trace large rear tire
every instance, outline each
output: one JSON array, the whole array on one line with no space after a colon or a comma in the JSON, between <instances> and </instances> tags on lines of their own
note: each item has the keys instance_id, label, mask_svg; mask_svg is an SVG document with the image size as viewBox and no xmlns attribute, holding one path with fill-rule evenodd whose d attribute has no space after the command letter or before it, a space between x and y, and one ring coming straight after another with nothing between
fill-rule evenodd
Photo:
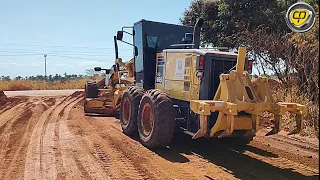
<instances>
[{"instance_id":1,"label":"large rear tire","mask_svg":"<svg viewBox=\"0 0 320 180\"><path fill-rule=\"evenodd\" d=\"M137 120L139 105L141 99L144 93L142 88L136 87L132 86L134 87L129 87L124 93L121 99L120 112L120 123L123 131L125 135L131 136L137 134L138 130L137 125Z\"/></svg>"},{"instance_id":2,"label":"large rear tire","mask_svg":"<svg viewBox=\"0 0 320 180\"><path fill-rule=\"evenodd\" d=\"M140 104L138 116L138 128L140 140L143 145L149 148L161 148L165 147L170 144L174 133L176 112L174 108L171 100L166 93L161 92L157 90L148 90L142 98Z\"/></svg>"}]
</instances>

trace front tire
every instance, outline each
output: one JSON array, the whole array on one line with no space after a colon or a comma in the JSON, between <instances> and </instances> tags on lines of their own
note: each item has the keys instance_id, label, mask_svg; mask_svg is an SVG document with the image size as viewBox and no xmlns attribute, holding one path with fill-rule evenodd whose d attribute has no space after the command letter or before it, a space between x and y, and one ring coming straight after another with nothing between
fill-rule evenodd
<instances>
[{"instance_id":1,"label":"front tire","mask_svg":"<svg viewBox=\"0 0 320 180\"><path fill-rule=\"evenodd\" d=\"M173 137L174 130L175 126L175 117L176 113L171 100L166 93L161 92L157 90L148 90L142 98L140 104L138 116L138 128L140 140L143 145L149 148L161 148L165 147L170 144Z\"/></svg>"},{"instance_id":2,"label":"front tire","mask_svg":"<svg viewBox=\"0 0 320 180\"><path fill-rule=\"evenodd\" d=\"M143 91L141 88L135 87L129 87L124 93L121 99L120 112L120 123L123 131L125 135L131 136L137 134L138 130L137 125L137 120L139 105L141 99L143 95Z\"/></svg>"}]
</instances>

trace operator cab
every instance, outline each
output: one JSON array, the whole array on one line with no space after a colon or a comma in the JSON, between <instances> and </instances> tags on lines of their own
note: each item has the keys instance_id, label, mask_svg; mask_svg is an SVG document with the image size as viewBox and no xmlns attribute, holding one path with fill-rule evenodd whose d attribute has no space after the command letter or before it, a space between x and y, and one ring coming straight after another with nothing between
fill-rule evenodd
<instances>
[{"instance_id":1,"label":"operator cab","mask_svg":"<svg viewBox=\"0 0 320 180\"><path fill-rule=\"evenodd\" d=\"M144 88L145 89L150 89L155 88L155 83L156 59L157 53L162 51L165 49L170 49L172 45L177 44L184 44L192 42L193 31L193 27L163 23L152 21L142 19L135 23L133 27L123 27L122 31L118 31L117 36L117 40L122 41L123 33L125 33L133 36L133 43L124 42L134 46L135 55L134 60L136 85ZM133 29L131 33L124 30L129 28Z\"/></svg>"},{"instance_id":2,"label":"operator cab","mask_svg":"<svg viewBox=\"0 0 320 180\"><path fill-rule=\"evenodd\" d=\"M134 43L138 50L138 56L135 57L135 73L137 85L143 86L146 89L151 89L155 88L155 83L156 59L157 53L170 48L170 45L183 43L182 40L186 33L192 33L193 29L192 27L162 23L144 20L142 20L136 23L135 23L133 28L135 33L134 39Z\"/></svg>"},{"instance_id":3,"label":"operator cab","mask_svg":"<svg viewBox=\"0 0 320 180\"><path fill-rule=\"evenodd\" d=\"M215 91L218 87L213 87L211 82L212 82L216 79L214 86L219 85L219 77L218 73L229 73L227 71L235 67L237 55L217 54L211 50L199 49L200 43L200 30L204 22L201 18L200 18L194 26L185 26L145 20L143 19L133 24L135 25L131 27L123 27L121 31L118 31L117 36L115 36L115 42L116 58L118 58L118 51L117 40L133 46L134 52L134 74L136 82L136 86L140 86L147 90L155 88L157 53L165 52L172 53L182 53L186 54L191 53L201 54L207 57L205 58L205 63L208 67L204 70L207 77L202 85L206 92L201 93L199 94L203 97L199 99L212 99ZM122 41L124 33L131 35L133 39L133 43ZM217 73L210 72L215 69L220 69L221 72L215 72ZM131 29L128 31L125 29Z\"/></svg>"}]
</instances>

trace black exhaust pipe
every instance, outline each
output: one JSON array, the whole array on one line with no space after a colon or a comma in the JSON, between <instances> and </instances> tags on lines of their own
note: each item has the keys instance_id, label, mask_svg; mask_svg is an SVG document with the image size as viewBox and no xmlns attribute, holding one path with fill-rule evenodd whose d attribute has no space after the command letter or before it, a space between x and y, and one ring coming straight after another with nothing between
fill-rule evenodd
<instances>
[{"instance_id":1,"label":"black exhaust pipe","mask_svg":"<svg viewBox=\"0 0 320 180\"><path fill-rule=\"evenodd\" d=\"M116 59L115 60L119 59L118 58L118 51L117 38L118 37L114 36L114 40L115 52L115 57Z\"/></svg>"},{"instance_id":2,"label":"black exhaust pipe","mask_svg":"<svg viewBox=\"0 0 320 180\"><path fill-rule=\"evenodd\" d=\"M198 49L199 49L200 45L200 34L201 28L203 25L204 24L204 20L201 18L199 19L198 19L194 27L193 34L193 44L194 44L193 48Z\"/></svg>"}]
</instances>

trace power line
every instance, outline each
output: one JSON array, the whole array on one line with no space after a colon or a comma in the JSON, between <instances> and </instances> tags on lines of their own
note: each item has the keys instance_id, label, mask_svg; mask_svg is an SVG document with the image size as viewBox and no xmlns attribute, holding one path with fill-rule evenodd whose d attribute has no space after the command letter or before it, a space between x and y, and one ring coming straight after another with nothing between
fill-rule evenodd
<instances>
[{"instance_id":1,"label":"power line","mask_svg":"<svg viewBox=\"0 0 320 180\"><path fill-rule=\"evenodd\" d=\"M33 50L27 49L5 49L1 48L0 52L11 52L16 53L14 52L21 53L30 53L28 52L37 53L49 52L56 53L82 53L102 54L111 54L106 52L112 52L110 51L84 51L80 50L76 51L72 50L51 50L35 49L31 49ZM134 51L131 49L121 49L121 51ZM114 54L113 52L112 54Z\"/></svg>"},{"instance_id":2,"label":"power line","mask_svg":"<svg viewBox=\"0 0 320 180\"><path fill-rule=\"evenodd\" d=\"M0 54L0 56L30 56L41 55L41 56L44 54Z\"/></svg>"},{"instance_id":3,"label":"power line","mask_svg":"<svg viewBox=\"0 0 320 180\"><path fill-rule=\"evenodd\" d=\"M101 52L93 52L75 51L59 51L53 50L55 51L39 50L29 50L11 49L1 49L0 51L0 55L4 53L6 54L10 53L10 54L12 53L17 54L15 53L21 54L19 53L26 54L50 54L67 55L71 55L95 56L110 56L115 54L110 52L109 53ZM126 50L128 51L121 51L125 54L130 54L133 52ZM130 50L132 50L131 48Z\"/></svg>"},{"instance_id":4,"label":"power line","mask_svg":"<svg viewBox=\"0 0 320 180\"><path fill-rule=\"evenodd\" d=\"M115 54L111 53L101 54L94 53L90 54L86 53L68 53L64 54L66 53L52 52L40 52L24 51L6 51L0 50L0 55L2 52L9 53L15 53L20 54L20 53L24 54L28 53L26 54L50 54L55 55L53 54L64 55L76 55L91 56L110 56Z\"/></svg>"},{"instance_id":5,"label":"power line","mask_svg":"<svg viewBox=\"0 0 320 180\"><path fill-rule=\"evenodd\" d=\"M55 55L50 55L52 56L65 58L78 59L88 60L103 61L104 62L109 61L110 62L114 62L114 60L107 60L97 59L89 58L75 57L69 56ZM128 57L130 57L129 55Z\"/></svg>"},{"instance_id":6,"label":"power line","mask_svg":"<svg viewBox=\"0 0 320 180\"><path fill-rule=\"evenodd\" d=\"M11 46L21 46L38 47L42 47L59 48L76 48L83 49L81 48L94 49L98 49L102 50L109 49L114 49L114 47L94 47L78 46L72 46L56 45L46 45L32 44L34 45L30 44L14 44L0 43L0 45Z\"/></svg>"},{"instance_id":7,"label":"power line","mask_svg":"<svg viewBox=\"0 0 320 180\"><path fill-rule=\"evenodd\" d=\"M96 59L95 58L81 57L76 57L63 55L55 54L49 54L47 55L53 56L67 58L78 59L93 60L103 61L107 61L109 60ZM0 57L13 56L13 57L18 56L43 56L43 54L0 54ZM128 55L124 55L126 56L122 56L120 57L127 58L132 58L132 56ZM110 58L112 59L114 57ZM111 61L110 59L109 62L110 61Z\"/></svg>"}]
</instances>

